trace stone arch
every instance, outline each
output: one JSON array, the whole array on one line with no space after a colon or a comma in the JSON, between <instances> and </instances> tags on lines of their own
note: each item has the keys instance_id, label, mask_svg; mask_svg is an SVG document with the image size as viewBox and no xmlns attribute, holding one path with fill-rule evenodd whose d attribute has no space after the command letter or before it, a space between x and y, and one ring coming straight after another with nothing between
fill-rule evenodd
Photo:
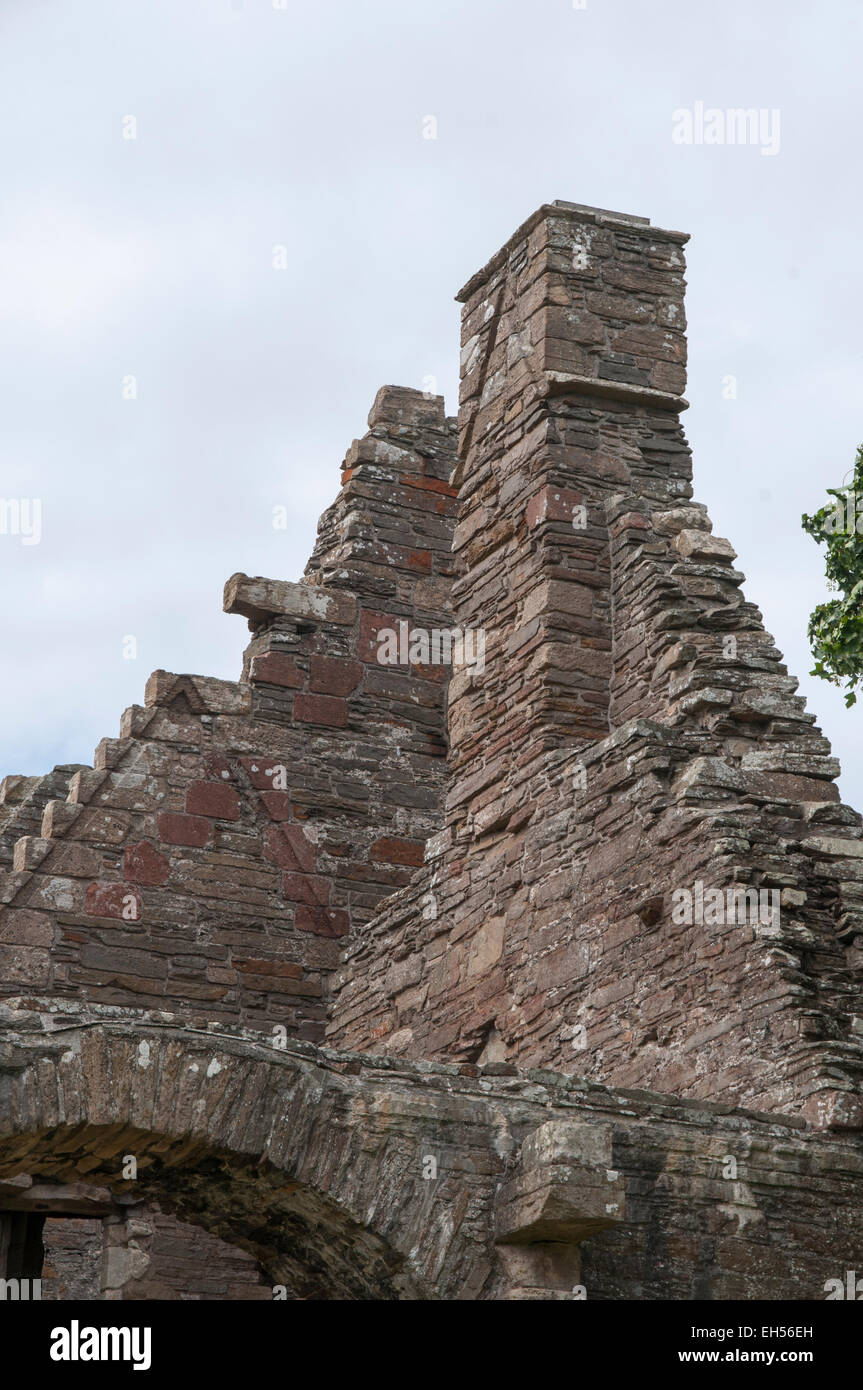
<instances>
[{"instance_id":1,"label":"stone arch","mask_svg":"<svg viewBox=\"0 0 863 1390\"><path fill-rule=\"evenodd\" d=\"M297 1045L282 1051L250 1037L219 1034L129 1017L63 1024L46 1031L20 1032L0 1063L0 1178L26 1173L55 1182L89 1181L149 1202L254 1254L274 1283L286 1285L290 1298L407 1299L477 1296L492 1270L485 1246L496 1176L505 1164L488 1149L489 1118L437 1086L434 1096L416 1094L419 1075L394 1085L385 1066L361 1070L355 1060ZM137 1158L137 1180L122 1180L123 1159L129 1154ZM438 1180L428 1180L428 1156L443 1160Z\"/></svg>"},{"instance_id":2,"label":"stone arch","mask_svg":"<svg viewBox=\"0 0 863 1390\"><path fill-rule=\"evenodd\" d=\"M405 1269L404 1255L335 1201L310 1186L286 1180L286 1174L275 1165L197 1143L183 1156L193 1167L175 1166L164 1135L127 1126L119 1132L112 1126L89 1125L72 1128L65 1126L27 1136L33 1143L25 1165L31 1177L73 1182L79 1177L84 1164L95 1182L107 1182L112 1176L112 1158L121 1158L115 1144L120 1136L123 1154L132 1152L147 1166L138 1182L120 1186L182 1222L198 1225L227 1244L247 1251L256 1258L274 1287L282 1285L291 1299L397 1299L430 1297L420 1281ZM4 1176L15 1175L3 1164Z\"/></svg>"}]
</instances>

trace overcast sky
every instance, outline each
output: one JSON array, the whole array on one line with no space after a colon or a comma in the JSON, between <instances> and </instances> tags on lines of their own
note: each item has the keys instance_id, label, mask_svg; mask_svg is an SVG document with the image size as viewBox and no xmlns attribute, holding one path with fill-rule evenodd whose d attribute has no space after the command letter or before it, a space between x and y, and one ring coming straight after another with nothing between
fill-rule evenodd
<instances>
[{"instance_id":1,"label":"overcast sky","mask_svg":"<svg viewBox=\"0 0 863 1390\"><path fill-rule=\"evenodd\" d=\"M40 773L60 761L88 762L156 668L237 678L248 633L244 620L221 614L222 583L235 570L297 580L313 544L317 516L337 493L340 462L382 382L422 387L431 376L455 413L459 311L452 296L541 202L561 198L649 217L655 225L688 231L689 411L683 419L694 451L696 496L738 551L747 586L843 764L843 797L863 808L860 717L831 686L808 677L807 614L824 597L823 554L799 524L847 474L862 434L860 59L863 10L858 0L725 0L720 6L674 0L402 0L176 0L1 0L2 219L0 223L1 497L41 500L41 540L0 534L0 772ZM763 108L766 138L744 145L675 142L680 116L709 108ZM289 507L288 530L273 530L273 507Z\"/></svg>"}]
</instances>

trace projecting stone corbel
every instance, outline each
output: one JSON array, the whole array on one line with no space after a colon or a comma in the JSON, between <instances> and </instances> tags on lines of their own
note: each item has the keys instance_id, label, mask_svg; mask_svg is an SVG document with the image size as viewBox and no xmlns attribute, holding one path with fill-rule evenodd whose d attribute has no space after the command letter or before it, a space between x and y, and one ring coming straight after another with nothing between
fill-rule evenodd
<instances>
[{"instance_id":1,"label":"projecting stone corbel","mask_svg":"<svg viewBox=\"0 0 863 1390\"><path fill-rule=\"evenodd\" d=\"M252 578L237 572L225 584L223 606L224 612L246 616L254 625L282 616L305 622L325 622L348 626L354 623L357 613L357 601L354 595L342 590L330 589L315 584L303 584L257 577Z\"/></svg>"},{"instance_id":2,"label":"projecting stone corbel","mask_svg":"<svg viewBox=\"0 0 863 1390\"><path fill-rule=\"evenodd\" d=\"M539 1127L524 1142L517 1166L499 1190L495 1210L495 1238L508 1281L510 1299L565 1299L579 1296L580 1242L624 1221L625 1187L621 1174L612 1167L612 1130L608 1125L553 1120Z\"/></svg>"}]
</instances>

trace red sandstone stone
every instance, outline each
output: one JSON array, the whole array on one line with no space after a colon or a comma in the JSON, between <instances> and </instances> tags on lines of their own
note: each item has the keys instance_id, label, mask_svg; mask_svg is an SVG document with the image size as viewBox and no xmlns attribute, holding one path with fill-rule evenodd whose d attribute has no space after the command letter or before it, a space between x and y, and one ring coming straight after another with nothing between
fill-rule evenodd
<instances>
[{"instance_id":1,"label":"red sandstone stone","mask_svg":"<svg viewBox=\"0 0 863 1390\"><path fill-rule=\"evenodd\" d=\"M451 498L456 498L458 494L458 489L454 487L445 480L431 477L425 477L402 474L399 479L401 485L444 495Z\"/></svg>"},{"instance_id":2,"label":"red sandstone stone","mask_svg":"<svg viewBox=\"0 0 863 1390\"><path fill-rule=\"evenodd\" d=\"M224 782L194 782L189 785L186 795L186 812L191 815L207 816L217 819L237 820L240 816L240 799L236 790Z\"/></svg>"},{"instance_id":3,"label":"red sandstone stone","mask_svg":"<svg viewBox=\"0 0 863 1390\"><path fill-rule=\"evenodd\" d=\"M358 655L363 663L378 665L379 644L377 638L381 629L390 629L399 632L399 622L405 619L365 609L361 609L360 620L359 648Z\"/></svg>"},{"instance_id":4,"label":"red sandstone stone","mask_svg":"<svg viewBox=\"0 0 863 1390\"><path fill-rule=\"evenodd\" d=\"M296 697L294 704L294 718L301 722L331 727L345 727L348 722L347 706L345 700L325 695L305 695Z\"/></svg>"},{"instance_id":5,"label":"red sandstone stone","mask_svg":"<svg viewBox=\"0 0 863 1390\"><path fill-rule=\"evenodd\" d=\"M298 689L304 686L304 674L299 669L294 658L278 652L267 652L252 659L250 670L250 680L257 682Z\"/></svg>"},{"instance_id":6,"label":"red sandstone stone","mask_svg":"<svg viewBox=\"0 0 863 1390\"><path fill-rule=\"evenodd\" d=\"M625 514L617 519L612 529L612 533L615 537L628 529L650 529L650 520L642 514L634 511Z\"/></svg>"},{"instance_id":7,"label":"red sandstone stone","mask_svg":"<svg viewBox=\"0 0 863 1390\"><path fill-rule=\"evenodd\" d=\"M164 812L159 814L157 822L159 837L165 843L194 847L202 847L208 843L212 836L212 825L210 821L195 816Z\"/></svg>"},{"instance_id":8,"label":"red sandstone stone","mask_svg":"<svg viewBox=\"0 0 863 1390\"><path fill-rule=\"evenodd\" d=\"M424 859L424 843L405 839L390 837L383 837L374 842L370 848L369 855L371 859L396 864L418 866L422 864Z\"/></svg>"},{"instance_id":9,"label":"red sandstone stone","mask_svg":"<svg viewBox=\"0 0 863 1390\"><path fill-rule=\"evenodd\" d=\"M284 756L266 754L253 757L242 757L239 761L245 769L253 786L258 790L267 791L274 789L284 791L288 769ZM281 780L282 786L278 786Z\"/></svg>"},{"instance_id":10,"label":"red sandstone stone","mask_svg":"<svg viewBox=\"0 0 863 1390\"><path fill-rule=\"evenodd\" d=\"M307 839L301 826L287 824L269 826L264 834L264 857L282 868L303 873L313 872L316 866L317 852L315 845Z\"/></svg>"},{"instance_id":11,"label":"red sandstone stone","mask_svg":"<svg viewBox=\"0 0 863 1390\"><path fill-rule=\"evenodd\" d=\"M204 768L209 775L208 780L231 781L234 776L234 770L229 760L224 756L217 754L208 754L204 760Z\"/></svg>"},{"instance_id":12,"label":"red sandstone stone","mask_svg":"<svg viewBox=\"0 0 863 1390\"><path fill-rule=\"evenodd\" d=\"M350 926L348 912L304 905L296 907L295 925L299 930L323 937L340 937L347 934Z\"/></svg>"},{"instance_id":13,"label":"red sandstone stone","mask_svg":"<svg viewBox=\"0 0 863 1390\"><path fill-rule=\"evenodd\" d=\"M169 859L162 854L147 840L139 843L127 845L124 856L124 878L128 881L153 886L161 886L166 882L170 871Z\"/></svg>"},{"instance_id":14,"label":"red sandstone stone","mask_svg":"<svg viewBox=\"0 0 863 1390\"><path fill-rule=\"evenodd\" d=\"M533 529L543 521L572 521L576 506L583 502L582 494L570 489L551 486L545 486L529 501L525 513L526 523L529 529Z\"/></svg>"},{"instance_id":15,"label":"red sandstone stone","mask_svg":"<svg viewBox=\"0 0 863 1390\"><path fill-rule=\"evenodd\" d=\"M429 571L431 567L431 554L427 551L421 551L413 550L408 552L407 557L407 564L409 569L417 571Z\"/></svg>"},{"instance_id":16,"label":"red sandstone stone","mask_svg":"<svg viewBox=\"0 0 863 1390\"><path fill-rule=\"evenodd\" d=\"M85 913L89 916L133 921L141 918L141 905L140 898L127 884L107 883L89 883L85 898Z\"/></svg>"},{"instance_id":17,"label":"red sandstone stone","mask_svg":"<svg viewBox=\"0 0 863 1390\"><path fill-rule=\"evenodd\" d=\"M287 872L282 876L282 893L285 899L290 902L312 905L326 905L329 900L329 881L321 876Z\"/></svg>"},{"instance_id":18,"label":"red sandstone stone","mask_svg":"<svg viewBox=\"0 0 863 1390\"><path fill-rule=\"evenodd\" d=\"M282 791L270 791L261 793L261 799L273 821L286 821L291 818L292 806L289 793Z\"/></svg>"},{"instance_id":19,"label":"red sandstone stone","mask_svg":"<svg viewBox=\"0 0 863 1390\"><path fill-rule=\"evenodd\" d=\"M314 655L311 658L309 688L311 692L321 692L332 696L345 697L355 690L361 678L363 669L360 662Z\"/></svg>"}]
</instances>

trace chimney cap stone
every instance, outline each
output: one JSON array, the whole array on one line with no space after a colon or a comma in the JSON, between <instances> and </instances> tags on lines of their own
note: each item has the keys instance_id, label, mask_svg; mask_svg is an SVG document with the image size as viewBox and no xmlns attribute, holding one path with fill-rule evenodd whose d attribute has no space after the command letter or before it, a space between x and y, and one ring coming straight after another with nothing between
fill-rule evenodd
<instances>
[{"instance_id":1,"label":"chimney cap stone","mask_svg":"<svg viewBox=\"0 0 863 1390\"><path fill-rule=\"evenodd\" d=\"M507 240L496 254L468 280L455 296L457 302L464 303L506 260L513 246L529 234L538 223L548 217L567 215L580 222L588 222L598 225L617 225L629 227L635 232L645 233L656 239L676 242L683 245L690 239L688 233L651 226L649 219L638 216L625 214L563 200L557 200L540 206Z\"/></svg>"}]
</instances>

